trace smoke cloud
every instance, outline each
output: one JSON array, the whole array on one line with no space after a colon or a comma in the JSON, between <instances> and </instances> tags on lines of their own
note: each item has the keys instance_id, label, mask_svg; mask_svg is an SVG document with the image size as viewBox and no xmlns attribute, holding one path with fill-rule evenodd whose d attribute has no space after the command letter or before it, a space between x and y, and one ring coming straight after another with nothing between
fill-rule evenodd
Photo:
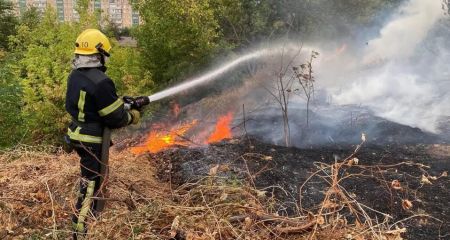
<instances>
[{"instance_id":1,"label":"smoke cloud","mask_svg":"<svg viewBox=\"0 0 450 240\"><path fill-rule=\"evenodd\" d=\"M330 82L329 78L334 77L335 83L325 86L333 97L333 102L340 105L349 104L358 104L369 107L376 115L399 123L421 128L423 130L439 134L441 120L450 115L449 98L447 93L450 89L450 84L447 64L450 59L449 51L445 41L448 37L448 28L440 0L410 0L405 3L385 26L379 31L379 37L368 41L366 48L362 50L362 58L357 51L347 53L346 58L351 60L341 63L342 58L338 61L322 64L319 69L324 72L322 76L326 82ZM328 68L330 64L341 66ZM357 61L353 59L362 59L361 63ZM338 73L336 69L344 69Z\"/></svg>"},{"instance_id":2,"label":"smoke cloud","mask_svg":"<svg viewBox=\"0 0 450 240\"><path fill-rule=\"evenodd\" d=\"M380 37L369 41L367 51L363 61L366 65L381 59L386 60L404 59L412 56L415 52L417 47L426 37L428 33L438 20L443 18L444 16L441 6L442 1L436 0L412 0L405 3L399 10L398 16L396 17L383 28L380 32Z\"/></svg>"}]
</instances>

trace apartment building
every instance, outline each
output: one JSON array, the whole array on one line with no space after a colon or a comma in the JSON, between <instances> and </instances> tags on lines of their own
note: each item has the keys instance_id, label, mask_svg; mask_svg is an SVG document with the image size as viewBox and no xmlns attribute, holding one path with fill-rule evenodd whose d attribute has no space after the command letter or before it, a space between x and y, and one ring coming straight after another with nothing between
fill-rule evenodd
<instances>
[{"instance_id":1,"label":"apartment building","mask_svg":"<svg viewBox=\"0 0 450 240\"><path fill-rule=\"evenodd\" d=\"M139 16L137 11L133 10L129 1L130 0L91 0L91 8L95 10L100 10L102 14L102 17L109 19L120 28L128 28L139 24L140 21ZM28 7L33 6L42 11L43 11L49 6L55 8L57 12L59 21L75 21L79 20L79 16L76 10L77 0L13 0L17 8L18 15L19 14L23 13Z\"/></svg>"}]
</instances>

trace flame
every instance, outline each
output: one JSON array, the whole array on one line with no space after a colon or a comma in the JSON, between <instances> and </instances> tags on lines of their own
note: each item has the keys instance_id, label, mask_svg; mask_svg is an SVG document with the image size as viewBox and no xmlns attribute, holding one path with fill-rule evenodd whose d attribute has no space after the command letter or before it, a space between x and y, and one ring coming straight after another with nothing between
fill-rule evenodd
<instances>
[{"instance_id":1,"label":"flame","mask_svg":"<svg viewBox=\"0 0 450 240\"><path fill-rule=\"evenodd\" d=\"M206 132L207 126L201 126L201 128L193 128L198 125L198 119L188 123L180 124L170 128L165 124L154 124L145 141L142 145L133 147L129 150L134 154L142 154L147 152L152 153L157 153L171 148L177 146L183 146L187 147L192 146L206 145L212 143L218 142L224 139L232 138L232 134L230 126L231 122L233 119L233 115L231 112L226 115L219 117L215 126L213 133L210 134ZM195 142L190 140L186 137L185 137L188 131L192 137L192 131L199 131L194 137Z\"/></svg>"},{"instance_id":2,"label":"flame","mask_svg":"<svg viewBox=\"0 0 450 240\"><path fill-rule=\"evenodd\" d=\"M232 136L230 125L231 122L233 118L233 114L231 112L226 115L219 118L217 123L215 127L215 131L210 135L207 141L207 143L212 143L222 141L220 140L231 138Z\"/></svg>"},{"instance_id":3,"label":"flame","mask_svg":"<svg viewBox=\"0 0 450 240\"><path fill-rule=\"evenodd\" d=\"M141 154L145 152L156 153L168 149L174 145L183 146L189 146L190 142L182 138L186 133L189 130L197 124L197 120L193 120L192 122L179 125L171 128L169 131L165 130L160 131L156 130L152 130L148 135L145 143L141 146L132 147L131 152L135 154Z\"/></svg>"}]
</instances>

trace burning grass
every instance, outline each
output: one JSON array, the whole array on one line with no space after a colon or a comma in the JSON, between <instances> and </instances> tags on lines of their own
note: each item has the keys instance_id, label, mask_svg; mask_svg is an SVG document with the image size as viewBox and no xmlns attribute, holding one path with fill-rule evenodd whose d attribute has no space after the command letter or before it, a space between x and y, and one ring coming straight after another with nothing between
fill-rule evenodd
<instances>
[{"instance_id":1,"label":"burning grass","mask_svg":"<svg viewBox=\"0 0 450 240\"><path fill-rule=\"evenodd\" d=\"M141 154L146 152L155 153L168 149L174 146L188 146L192 143L181 136L185 135L184 134L197 124L197 120L188 123L177 125L166 131L164 125L158 125L154 126L148 135L146 141L142 145L131 148L131 152L135 154Z\"/></svg>"},{"instance_id":2,"label":"burning grass","mask_svg":"<svg viewBox=\"0 0 450 240\"><path fill-rule=\"evenodd\" d=\"M168 124L163 123L153 124L148 134L147 134L145 142L131 148L131 152L135 154L142 154L147 152L152 153L156 153L181 146L188 147L193 147L204 146L213 143L219 142L223 140L232 138L231 123L233 119L233 115L231 112L218 118L216 123L212 132L208 132L208 129L194 129L199 128L203 126L198 126L199 120L195 119L189 122L176 124L169 127ZM190 138L186 137L187 133L193 130L193 129L200 133L192 136ZM178 116L180 110L172 110L177 113L173 116Z\"/></svg>"},{"instance_id":3,"label":"burning grass","mask_svg":"<svg viewBox=\"0 0 450 240\"><path fill-rule=\"evenodd\" d=\"M304 176L305 182L298 182L300 191L309 190L308 186L318 178L322 179L325 183L319 191L317 204L313 205L296 202L293 213L287 215L282 209L288 208L285 201L279 198L279 193L293 194L282 186L259 186L260 176L271 169L264 164L255 172L255 159L268 164L276 160L264 153L259 153L254 149L251 153L239 154L244 160L244 167L237 169L226 163L211 165L204 162L208 173L192 181L172 182L176 167L174 162L163 162L163 153L136 157L124 151L111 154L111 176L109 182L110 199L105 211L99 219L91 219L89 227L89 239L307 239L401 239L403 233L410 230L403 225L403 220L393 220L391 213L383 213L360 201L361 196L356 196L344 187L343 181L358 177L357 173L348 174L352 168L362 168L356 157L357 151L351 153L343 159L327 163L316 163L316 170ZM0 233L1 239L32 238L38 239L51 238L63 239L70 236L69 218L77 189L78 169L77 156L65 154L54 149L44 149L57 153L47 153L40 149L20 148L0 154L1 167L0 172L0 224L5 227ZM393 182L393 189L407 189L405 181ZM424 213L423 216L412 215L406 218L434 219ZM242 174L229 175L223 174L238 171ZM233 145L245 144L234 140ZM413 163L410 167L421 168ZM410 204L417 205L411 198ZM189 159L185 159L185 163L189 165ZM372 167L383 168L381 165ZM305 197L303 203L309 200Z\"/></svg>"}]
</instances>

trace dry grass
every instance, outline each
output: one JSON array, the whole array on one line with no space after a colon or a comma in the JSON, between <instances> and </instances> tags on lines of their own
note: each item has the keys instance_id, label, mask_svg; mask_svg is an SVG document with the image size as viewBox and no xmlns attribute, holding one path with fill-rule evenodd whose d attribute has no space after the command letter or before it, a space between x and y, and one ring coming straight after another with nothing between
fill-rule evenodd
<instances>
[{"instance_id":1,"label":"dry grass","mask_svg":"<svg viewBox=\"0 0 450 240\"><path fill-rule=\"evenodd\" d=\"M389 217L379 220L370 218L368 212L375 211L359 203L339 185L342 168L351 167L352 155L342 161L330 165L320 164L317 171L313 176L320 174L329 184L329 188L324 190L325 196L321 205L314 209L302 209L300 203L299 210L303 215L295 217L278 216L274 207L278 202L271 194L255 189L252 184L241 181L227 181L216 176L214 171L226 171L226 169L213 169L209 176L195 183L187 183L175 189L155 178L155 170L146 157L135 157L125 152L116 152L111 155L111 174L108 185L109 202L100 219L90 219L88 239L167 239L171 237L181 239L354 239L401 239L399 234L405 230L388 224ZM21 147L0 154L0 224L5 227L0 232L0 239L30 238L35 239L63 239L70 237L70 215L77 190L78 172L78 157L74 154L68 155L52 148L38 149L27 147ZM354 219L350 222L349 215Z\"/></svg>"},{"instance_id":2,"label":"dry grass","mask_svg":"<svg viewBox=\"0 0 450 240\"><path fill-rule=\"evenodd\" d=\"M21 146L12 150L0 154L0 225L4 227L0 228L0 239L12 239L34 237L38 239L51 238L55 233L58 239L64 238L70 235L70 216L73 211L73 206L78 189L79 167L77 154L66 154L61 151L49 147L45 149ZM112 220L117 217L131 215L130 206L137 194L155 199L161 199L165 194L165 185L155 181L152 166L144 159L136 158L124 153L112 154L111 165L111 175L109 184L110 198L105 217L115 216ZM103 227L102 231L91 231L94 239L105 239L102 237L115 232L114 224L123 224L123 222L113 221L106 225L101 222L91 219L91 227L98 224ZM112 236L117 239L122 239L120 235ZM121 226L121 231L127 231L125 227Z\"/></svg>"}]
</instances>

